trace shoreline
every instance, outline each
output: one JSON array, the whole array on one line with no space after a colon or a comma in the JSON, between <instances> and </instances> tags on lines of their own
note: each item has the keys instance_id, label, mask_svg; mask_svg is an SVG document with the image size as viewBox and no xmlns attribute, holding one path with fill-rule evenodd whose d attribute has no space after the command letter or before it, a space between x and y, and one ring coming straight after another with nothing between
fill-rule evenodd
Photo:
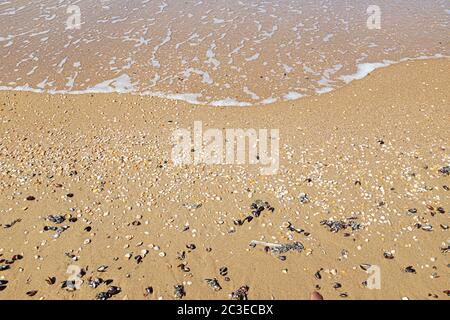
<instances>
[{"instance_id":1,"label":"shoreline","mask_svg":"<svg viewBox=\"0 0 450 320\"><path fill-rule=\"evenodd\" d=\"M77 95L0 91L0 244L0 259L11 259L15 255L23 256L0 273L0 279L9 281L0 293L0 299L93 299L108 288L104 283L93 289L87 283L96 278L109 279L122 290L113 299L173 299L175 285L183 285L188 299L229 299L229 294L242 286L249 286L248 299L309 299L311 291L318 291L327 299L447 299L448 254L441 249L449 237L448 225L450 176L438 171L450 163L450 97L449 58L403 62L373 71L368 76L329 93L264 106L234 107L200 106L157 98L118 93ZM280 166L277 175L262 176L255 165L185 165L177 168L171 161L171 133L178 128L192 129L195 121L202 121L204 128L280 129ZM70 291L60 286L70 275L67 271L72 264L85 270L80 290ZM302 243L304 249L279 253L248 245L253 241L280 244ZM382 288L370 290L363 283L368 280L367 265L380 266ZM265 208L260 215L240 225L234 222L248 217L256 200L267 201L274 211ZM216 292L204 280L217 278L222 289ZM342 221L342 228L335 232L326 224L331 221ZM67 217L62 223L49 222L49 214ZM56 231L47 227L67 227L55 238ZM301 193L308 194L309 201L298 201ZM46 283L48 276L57 278L54 284ZM101 266L107 266L106 271L98 271ZM38 291L31 297L25 293ZM145 295L150 286L153 293Z\"/></svg>"},{"instance_id":2,"label":"shoreline","mask_svg":"<svg viewBox=\"0 0 450 320\"><path fill-rule=\"evenodd\" d=\"M127 94L145 97L151 97L175 101L185 102L194 105L217 107L258 107L281 103L298 102L304 98L315 97L338 90L346 86L355 81L362 80L376 70L403 63L408 62L428 60L438 60L445 59L450 60L450 56L446 56L441 54L437 54L433 56L420 56L413 58L403 58L398 61L385 60L381 62L361 63L357 64L355 73L341 76L339 79L346 83L341 87L329 87L317 88L315 94L309 96L298 92L292 91L287 92L281 97L271 97L254 104L247 102L240 101L230 98L223 100L219 100L208 103L195 100L201 93L166 93L157 91L153 92L143 91L145 92L137 92L133 90L125 89L114 89L108 85L107 92L93 89L101 84L94 85L94 88L90 88L83 90L75 90L71 91L61 90L49 90L33 88L28 86L20 86L16 87L0 86L0 92L27 92L57 95L73 95L106 94ZM102 83L106 82L113 83L118 79L124 76L128 77L128 74L123 74L113 79L107 80ZM286 98L280 101L279 99L290 95L301 95L297 98ZM266 103L264 101L274 99L274 101ZM133 84L129 83L125 87L133 86Z\"/></svg>"}]
</instances>

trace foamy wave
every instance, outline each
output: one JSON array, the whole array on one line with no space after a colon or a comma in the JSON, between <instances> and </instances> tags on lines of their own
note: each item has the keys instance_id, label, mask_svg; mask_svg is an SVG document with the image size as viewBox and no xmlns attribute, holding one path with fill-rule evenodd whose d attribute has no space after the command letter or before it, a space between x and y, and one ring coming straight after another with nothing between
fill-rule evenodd
<instances>
[{"instance_id":1,"label":"foamy wave","mask_svg":"<svg viewBox=\"0 0 450 320\"><path fill-rule=\"evenodd\" d=\"M256 101L253 103L237 100L233 98L229 98L207 102L200 99L204 96L200 93L175 93L147 90L140 92L136 89L129 75L123 74L115 78L104 81L84 90L65 90L43 89L42 86L35 88L28 84L21 86L0 86L0 91L22 91L38 93L61 94L81 94L104 93L127 93L161 98L170 100L181 101L196 105L206 105L218 107L242 107L273 104L279 101L290 101L297 100L309 96L295 91L290 91L284 94L280 97L273 96ZM407 61L422 60L427 60L444 58L449 59L450 57L440 54L432 56L421 56L414 58L406 58L396 61L384 60L383 62L363 63L357 64L355 73L341 76L337 78L347 85L353 81L362 79L377 69L387 67L391 65ZM340 87L327 86L315 89L316 94L324 94L335 90ZM245 86L242 92L248 94L252 92Z\"/></svg>"}]
</instances>

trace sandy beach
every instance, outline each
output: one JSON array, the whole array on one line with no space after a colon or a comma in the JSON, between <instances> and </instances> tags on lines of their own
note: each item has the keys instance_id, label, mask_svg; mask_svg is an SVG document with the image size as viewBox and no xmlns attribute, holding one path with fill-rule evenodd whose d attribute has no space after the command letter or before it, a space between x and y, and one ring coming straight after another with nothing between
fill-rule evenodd
<instances>
[{"instance_id":1,"label":"sandy beach","mask_svg":"<svg viewBox=\"0 0 450 320\"><path fill-rule=\"evenodd\" d=\"M196 106L184 102L130 94L100 93L79 95L0 91L0 299L152 299L230 299L232 293L252 299L309 299L311 292L318 291L327 299L449 299L450 281L449 248L450 172L450 59L406 61L375 71L366 77L329 93L265 106L235 107ZM279 171L272 175L260 175L259 165L174 165L171 156L173 131L180 128L192 129L195 121L201 121L204 128L278 129L280 133ZM379 288L368 287L368 271L373 265L379 269Z\"/></svg>"}]
</instances>

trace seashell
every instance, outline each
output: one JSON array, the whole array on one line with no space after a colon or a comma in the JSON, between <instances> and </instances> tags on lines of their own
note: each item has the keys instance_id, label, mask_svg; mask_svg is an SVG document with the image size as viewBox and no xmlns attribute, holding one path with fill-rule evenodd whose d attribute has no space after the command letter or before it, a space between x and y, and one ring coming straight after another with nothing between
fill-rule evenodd
<instances>
[{"instance_id":1,"label":"seashell","mask_svg":"<svg viewBox=\"0 0 450 320\"><path fill-rule=\"evenodd\" d=\"M121 292L121 288L116 286L112 286L108 288L107 292L112 296L117 294Z\"/></svg>"},{"instance_id":2,"label":"seashell","mask_svg":"<svg viewBox=\"0 0 450 320\"><path fill-rule=\"evenodd\" d=\"M190 272L190 268L185 265L187 264L183 263L181 265L180 263L177 267L181 269L182 271L186 272Z\"/></svg>"},{"instance_id":3,"label":"seashell","mask_svg":"<svg viewBox=\"0 0 450 320\"><path fill-rule=\"evenodd\" d=\"M141 263L143 258L142 257L141 255L138 255L133 258L136 260L137 264L140 264Z\"/></svg>"},{"instance_id":4,"label":"seashell","mask_svg":"<svg viewBox=\"0 0 450 320\"><path fill-rule=\"evenodd\" d=\"M412 266L409 266L407 267L403 270L407 273L414 273L415 275L416 271Z\"/></svg>"},{"instance_id":5,"label":"seashell","mask_svg":"<svg viewBox=\"0 0 450 320\"><path fill-rule=\"evenodd\" d=\"M219 274L222 276L226 276L228 273L228 268L226 267L221 267L219 270Z\"/></svg>"},{"instance_id":6,"label":"seashell","mask_svg":"<svg viewBox=\"0 0 450 320\"><path fill-rule=\"evenodd\" d=\"M56 278L54 277L49 277L45 280L47 284L52 285L56 283Z\"/></svg>"},{"instance_id":7,"label":"seashell","mask_svg":"<svg viewBox=\"0 0 450 320\"><path fill-rule=\"evenodd\" d=\"M60 215L49 215L47 218L47 220L57 224L59 224L63 223L66 219L64 216Z\"/></svg>"},{"instance_id":8,"label":"seashell","mask_svg":"<svg viewBox=\"0 0 450 320\"><path fill-rule=\"evenodd\" d=\"M248 290L249 292L249 287L247 286L241 286L240 288L236 290L231 293L231 298L234 300L247 300Z\"/></svg>"},{"instance_id":9,"label":"seashell","mask_svg":"<svg viewBox=\"0 0 450 320\"><path fill-rule=\"evenodd\" d=\"M145 288L145 294L143 295L147 296L153 294L153 287L150 286L150 287Z\"/></svg>"},{"instance_id":10,"label":"seashell","mask_svg":"<svg viewBox=\"0 0 450 320\"><path fill-rule=\"evenodd\" d=\"M111 296L108 292L101 292L97 294L96 297L97 300L107 300L112 297Z\"/></svg>"},{"instance_id":11,"label":"seashell","mask_svg":"<svg viewBox=\"0 0 450 320\"><path fill-rule=\"evenodd\" d=\"M20 260L24 259L23 258L23 256L19 254L18 255L14 255L12 258L13 261Z\"/></svg>"},{"instance_id":12,"label":"seashell","mask_svg":"<svg viewBox=\"0 0 450 320\"><path fill-rule=\"evenodd\" d=\"M338 289L342 287L342 285L341 284L336 282L333 286L334 289Z\"/></svg>"},{"instance_id":13,"label":"seashell","mask_svg":"<svg viewBox=\"0 0 450 320\"><path fill-rule=\"evenodd\" d=\"M310 202L310 200L309 196L305 193L300 193L299 196L299 200L302 204L306 204L306 203Z\"/></svg>"},{"instance_id":14,"label":"seashell","mask_svg":"<svg viewBox=\"0 0 450 320\"><path fill-rule=\"evenodd\" d=\"M8 265L0 265L0 271L4 271L10 269L10 266Z\"/></svg>"},{"instance_id":15,"label":"seashell","mask_svg":"<svg viewBox=\"0 0 450 320\"><path fill-rule=\"evenodd\" d=\"M27 292L26 291L26 295L30 296L31 297L35 296L36 295L38 291L36 290L32 290Z\"/></svg>"},{"instance_id":16,"label":"seashell","mask_svg":"<svg viewBox=\"0 0 450 320\"><path fill-rule=\"evenodd\" d=\"M320 273L323 269L321 269L317 271L314 275L315 278L319 280L323 278L322 277Z\"/></svg>"},{"instance_id":17,"label":"seashell","mask_svg":"<svg viewBox=\"0 0 450 320\"><path fill-rule=\"evenodd\" d=\"M211 279L205 279L206 283L212 288L216 291L218 291L222 289L222 288L219 283L217 279L215 278Z\"/></svg>"},{"instance_id":18,"label":"seashell","mask_svg":"<svg viewBox=\"0 0 450 320\"><path fill-rule=\"evenodd\" d=\"M366 271L370 269L372 265L370 264L364 263L366 264L361 264L359 265L362 270Z\"/></svg>"},{"instance_id":19,"label":"seashell","mask_svg":"<svg viewBox=\"0 0 450 320\"><path fill-rule=\"evenodd\" d=\"M96 288L102 283L103 283L103 279L99 278L92 278L88 280L88 286L95 289Z\"/></svg>"},{"instance_id":20,"label":"seashell","mask_svg":"<svg viewBox=\"0 0 450 320\"><path fill-rule=\"evenodd\" d=\"M182 299L186 294L185 289L184 291L184 286L182 285L178 285L174 286L174 288L175 289L174 294L175 298L180 299Z\"/></svg>"},{"instance_id":21,"label":"seashell","mask_svg":"<svg viewBox=\"0 0 450 320\"><path fill-rule=\"evenodd\" d=\"M100 272L105 272L107 270L108 266L104 265L101 265L98 269L97 267L97 271Z\"/></svg>"},{"instance_id":22,"label":"seashell","mask_svg":"<svg viewBox=\"0 0 450 320\"><path fill-rule=\"evenodd\" d=\"M191 250L195 250L196 248L195 244L189 244L185 246L187 247L186 248Z\"/></svg>"},{"instance_id":23,"label":"seashell","mask_svg":"<svg viewBox=\"0 0 450 320\"><path fill-rule=\"evenodd\" d=\"M450 173L450 166L446 166L442 167L440 170L439 168L439 172L445 175L449 175Z\"/></svg>"}]
</instances>

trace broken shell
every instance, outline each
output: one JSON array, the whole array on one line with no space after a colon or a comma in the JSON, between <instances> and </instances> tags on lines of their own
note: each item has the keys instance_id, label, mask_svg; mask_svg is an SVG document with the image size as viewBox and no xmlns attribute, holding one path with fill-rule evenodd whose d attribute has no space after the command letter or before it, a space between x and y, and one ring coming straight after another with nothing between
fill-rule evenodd
<instances>
[{"instance_id":1,"label":"broken shell","mask_svg":"<svg viewBox=\"0 0 450 320\"><path fill-rule=\"evenodd\" d=\"M371 268L371 264L360 264L360 268L365 271L366 271Z\"/></svg>"},{"instance_id":2,"label":"broken shell","mask_svg":"<svg viewBox=\"0 0 450 320\"><path fill-rule=\"evenodd\" d=\"M182 285L178 285L174 286L175 289L174 294L175 298L180 299L182 299L186 294L185 289L184 291L184 286Z\"/></svg>"},{"instance_id":3,"label":"broken shell","mask_svg":"<svg viewBox=\"0 0 450 320\"><path fill-rule=\"evenodd\" d=\"M49 277L45 280L47 284L52 285L56 283L56 278L54 277Z\"/></svg>"},{"instance_id":4,"label":"broken shell","mask_svg":"<svg viewBox=\"0 0 450 320\"><path fill-rule=\"evenodd\" d=\"M299 200L302 204L306 204L306 203L310 202L309 196L305 193L300 193L299 196Z\"/></svg>"},{"instance_id":5,"label":"broken shell","mask_svg":"<svg viewBox=\"0 0 450 320\"><path fill-rule=\"evenodd\" d=\"M394 255L390 252L384 252L383 256L385 257L383 258L389 259L393 259L394 257Z\"/></svg>"},{"instance_id":6,"label":"broken shell","mask_svg":"<svg viewBox=\"0 0 450 320\"><path fill-rule=\"evenodd\" d=\"M97 267L97 271L100 272L105 272L107 270L108 266L104 265L101 265L98 269Z\"/></svg>"},{"instance_id":7,"label":"broken shell","mask_svg":"<svg viewBox=\"0 0 450 320\"><path fill-rule=\"evenodd\" d=\"M321 269L317 271L314 275L315 278L319 280L323 278L322 277L320 273L323 269L321 267Z\"/></svg>"},{"instance_id":8,"label":"broken shell","mask_svg":"<svg viewBox=\"0 0 450 320\"><path fill-rule=\"evenodd\" d=\"M89 287L94 288L94 289L98 287L102 282L103 284L103 279L99 278L92 278L90 279L89 279L88 283Z\"/></svg>"},{"instance_id":9,"label":"broken shell","mask_svg":"<svg viewBox=\"0 0 450 320\"><path fill-rule=\"evenodd\" d=\"M240 288L236 290L231 293L231 298L234 300L247 300L247 298L249 287L247 286L241 286Z\"/></svg>"},{"instance_id":10,"label":"broken shell","mask_svg":"<svg viewBox=\"0 0 450 320\"><path fill-rule=\"evenodd\" d=\"M219 283L217 279L215 278L211 279L205 279L205 280L209 286L215 290L216 291L218 291L222 289L222 288Z\"/></svg>"}]
</instances>

